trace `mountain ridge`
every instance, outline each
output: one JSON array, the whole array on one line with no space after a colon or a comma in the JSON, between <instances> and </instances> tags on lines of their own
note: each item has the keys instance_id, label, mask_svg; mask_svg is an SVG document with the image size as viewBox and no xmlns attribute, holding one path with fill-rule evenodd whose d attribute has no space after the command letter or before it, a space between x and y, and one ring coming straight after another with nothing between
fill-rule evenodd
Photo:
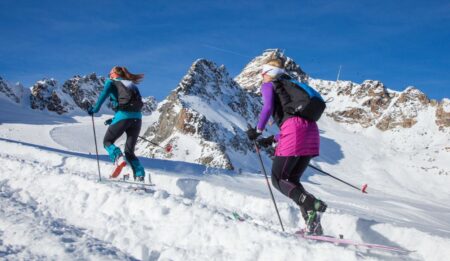
<instances>
[{"instance_id":1,"label":"mountain ridge","mask_svg":"<svg viewBox=\"0 0 450 261\"><path fill-rule=\"evenodd\" d=\"M367 80L360 84L347 81L330 81L315 79L306 74L297 63L278 49L269 49L250 61L236 77L232 78L224 65L218 65L206 59L196 59L186 74L166 98L158 103L150 97L145 107L145 113L150 116L147 129L143 129L143 136L157 144L164 145L169 144L173 145L173 151L167 154L158 147L143 141L138 141L137 148L139 155L198 163L208 166L236 170L255 168L244 163L255 157L253 145L247 140L245 132L248 123L255 126L262 104L259 88L261 82L260 71L263 64L274 58L279 58L284 61L287 73L293 78L307 82L318 90L329 102L322 121L330 119L340 123L347 128L370 133L372 128L386 132L403 132L410 137L445 135L450 132L450 100L446 98L439 102L430 99L418 89L410 87L401 92L389 90L381 81ZM60 85L53 79L38 81L31 89L31 106L36 109L53 111L60 115L75 111L82 112L95 102L106 78L93 74L85 76L75 76ZM0 78L0 93L10 101L26 100L26 89L17 85L12 87ZM265 135L277 133L277 128L269 124ZM263 154L264 163L269 161L270 150ZM113 113L108 108L102 113ZM390 141L395 148L395 141Z\"/></svg>"}]
</instances>

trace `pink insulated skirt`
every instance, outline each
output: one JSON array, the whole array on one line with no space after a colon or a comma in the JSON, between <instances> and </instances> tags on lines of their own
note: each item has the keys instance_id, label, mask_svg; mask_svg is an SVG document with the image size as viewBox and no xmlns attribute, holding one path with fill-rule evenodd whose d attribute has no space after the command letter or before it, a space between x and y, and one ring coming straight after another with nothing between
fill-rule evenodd
<instances>
[{"instance_id":1,"label":"pink insulated skirt","mask_svg":"<svg viewBox=\"0 0 450 261\"><path fill-rule=\"evenodd\" d=\"M292 117L287 120L282 124L275 153L276 156L315 156L319 155L320 139L318 126L317 126L316 122L306 120L300 117Z\"/></svg>"}]
</instances>

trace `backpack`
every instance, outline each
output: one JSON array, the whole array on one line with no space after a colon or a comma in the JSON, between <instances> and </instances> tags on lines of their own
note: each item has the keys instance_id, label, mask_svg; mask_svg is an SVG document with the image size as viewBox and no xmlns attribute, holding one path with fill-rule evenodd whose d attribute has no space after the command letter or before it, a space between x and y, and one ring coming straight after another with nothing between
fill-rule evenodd
<instances>
[{"instance_id":1,"label":"backpack","mask_svg":"<svg viewBox=\"0 0 450 261\"><path fill-rule=\"evenodd\" d=\"M299 116L305 119L313 121L318 121L320 118L326 107L325 101L324 101L319 92L318 92L310 86L306 84L293 79L287 76L283 76L274 82L275 92L276 93L283 112L288 115L292 115Z\"/></svg>"},{"instance_id":2,"label":"backpack","mask_svg":"<svg viewBox=\"0 0 450 261\"><path fill-rule=\"evenodd\" d=\"M112 84L116 87L118 96L117 99L118 105L113 109L116 111L120 110L130 112L140 112L143 106L142 98L138 89L134 84L128 87L121 81L113 81Z\"/></svg>"}]
</instances>

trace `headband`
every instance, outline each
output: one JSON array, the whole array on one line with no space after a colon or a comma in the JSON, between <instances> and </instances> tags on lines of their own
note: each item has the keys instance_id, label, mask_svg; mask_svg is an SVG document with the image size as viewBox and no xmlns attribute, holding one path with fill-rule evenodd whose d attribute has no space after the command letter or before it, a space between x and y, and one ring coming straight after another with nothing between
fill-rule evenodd
<instances>
[{"instance_id":1,"label":"headband","mask_svg":"<svg viewBox=\"0 0 450 261\"><path fill-rule=\"evenodd\" d=\"M285 73L285 70L281 68L276 67L268 64L264 64L266 65L263 65L261 74L263 75L266 74L271 77L274 78L275 78L280 75Z\"/></svg>"}]
</instances>

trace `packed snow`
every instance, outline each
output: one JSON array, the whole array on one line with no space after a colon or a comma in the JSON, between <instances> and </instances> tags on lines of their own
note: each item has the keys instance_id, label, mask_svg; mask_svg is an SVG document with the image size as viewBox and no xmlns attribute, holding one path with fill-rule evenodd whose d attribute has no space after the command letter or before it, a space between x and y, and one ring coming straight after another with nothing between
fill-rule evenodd
<instances>
[{"instance_id":1,"label":"packed snow","mask_svg":"<svg viewBox=\"0 0 450 261\"><path fill-rule=\"evenodd\" d=\"M382 132L376 129L355 130L350 126L337 123L326 117L320 120L321 138L321 156L314 160L313 164L357 186L368 183L368 194L364 194L309 168L302 178L305 188L328 203L329 207L322 219L325 234L335 236L342 234L344 238L362 242L382 244L410 250L407 254L322 243L301 239L293 233L304 225L297 206L274 189L275 197L286 232L282 232L267 187L264 175L243 169L241 174L180 161L140 158L156 186L146 190L134 190L131 186L106 181L112 166L101 144L106 128L102 122L111 116L105 115L95 118L102 182L98 177L91 117L87 116L58 116L54 114L35 111L10 103L1 103L0 111L0 259L13 260L287 260L446 260L450 254L450 175L423 170L437 165L441 169L450 169L450 155L442 151L449 138L437 135L435 140L426 135L422 143L412 132ZM233 219L233 211L244 217L245 221ZM154 116L144 117L144 125L152 123ZM255 156L253 166L260 164Z\"/></svg>"}]
</instances>

